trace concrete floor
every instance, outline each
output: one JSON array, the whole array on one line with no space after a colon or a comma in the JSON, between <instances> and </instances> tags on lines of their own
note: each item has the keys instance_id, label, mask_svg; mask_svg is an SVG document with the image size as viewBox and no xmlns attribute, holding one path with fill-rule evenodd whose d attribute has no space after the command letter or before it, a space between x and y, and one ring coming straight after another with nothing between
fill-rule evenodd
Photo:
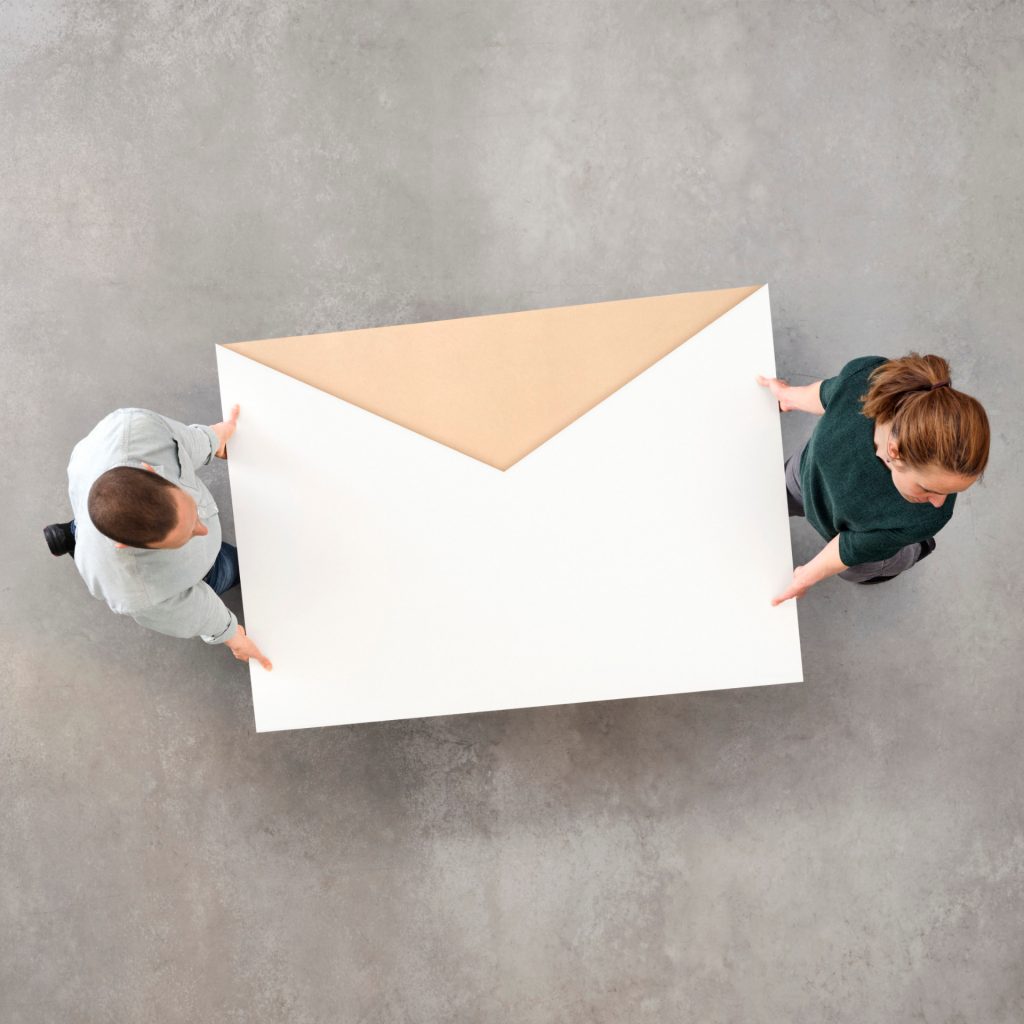
<instances>
[{"instance_id":1,"label":"concrete floor","mask_svg":"<svg viewBox=\"0 0 1024 1024\"><path fill-rule=\"evenodd\" d=\"M636 1021L747 1024L1018 1024L1024 1017L1024 728L1021 567L1024 221L1024 7L1010 2L495 2L205 3L15 0L0 7L0 203L3 489L0 619L0 1021L560 1024ZM71 445L112 407L140 404L192 422L219 418L214 343L763 282L771 282L780 369L802 383L833 372L855 354L935 350L952 359L955 383L986 402L996 439L988 480L963 499L932 560L885 588L826 582L801 602L805 685L256 736L245 669L224 650L150 634L90 598L70 563L47 555L39 528L67 513L65 467ZM820 546L806 523L793 524L798 559ZM812 426L796 413L784 424L790 449ZM226 472L211 477L231 534Z\"/></svg>"}]
</instances>

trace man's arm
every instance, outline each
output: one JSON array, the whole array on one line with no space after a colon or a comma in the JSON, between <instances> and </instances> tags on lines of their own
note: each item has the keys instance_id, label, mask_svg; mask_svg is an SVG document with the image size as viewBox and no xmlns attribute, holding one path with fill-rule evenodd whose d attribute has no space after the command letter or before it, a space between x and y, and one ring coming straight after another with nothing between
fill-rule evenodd
<instances>
[{"instance_id":1,"label":"man's arm","mask_svg":"<svg viewBox=\"0 0 1024 1024\"><path fill-rule=\"evenodd\" d=\"M845 570L847 566L841 561L839 553L839 537L837 534L811 561L795 569L790 586L772 600L772 605L776 606L790 599L802 597L811 586Z\"/></svg>"},{"instance_id":2,"label":"man's arm","mask_svg":"<svg viewBox=\"0 0 1024 1024\"><path fill-rule=\"evenodd\" d=\"M204 582L199 582L186 590L167 599L132 614L133 618L140 624L162 634L182 638L200 637L208 644L226 643L235 633L238 627L237 619L211 587Z\"/></svg>"},{"instance_id":3,"label":"man's arm","mask_svg":"<svg viewBox=\"0 0 1024 1024\"><path fill-rule=\"evenodd\" d=\"M161 414L155 414L162 422L165 430L169 432L177 451L179 461L184 466L186 459L193 472L209 463L220 443L218 435L211 426L197 424L187 425Z\"/></svg>"},{"instance_id":4,"label":"man's arm","mask_svg":"<svg viewBox=\"0 0 1024 1024\"><path fill-rule=\"evenodd\" d=\"M187 456L194 471L208 464L214 455L222 459L227 457L227 443L236 428L240 407L236 405L227 420L211 425L192 424L187 425L165 416L160 416L168 428L177 446L179 454Z\"/></svg>"},{"instance_id":5,"label":"man's arm","mask_svg":"<svg viewBox=\"0 0 1024 1024\"><path fill-rule=\"evenodd\" d=\"M227 443L235 431L240 410L240 406L236 404L232 409L227 420L214 424L210 427L217 436L219 444L214 454L219 458L227 459Z\"/></svg>"},{"instance_id":6,"label":"man's arm","mask_svg":"<svg viewBox=\"0 0 1024 1024\"><path fill-rule=\"evenodd\" d=\"M187 590L164 601L133 614L133 618L140 624L162 634L183 638L199 636L208 644L225 644L237 659L244 661L254 657L269 672L272 668L271 663L248 636L244 628L215 592L203 581Z\"/></svg>"},{"instance_id":7,"label":"man's arm","mask_svg":"<svg viewBox=\"0 0 1024 1024\"><path fill-rule=\"evenodd\" d=\"M783 379L758 376L756 381L762 386L768 388L779 403L780 411L784 412L793 411L801 411L821 416L825 410L820 397L820 380L804 386L791 386Z\"/></svg>"}]
</instances>

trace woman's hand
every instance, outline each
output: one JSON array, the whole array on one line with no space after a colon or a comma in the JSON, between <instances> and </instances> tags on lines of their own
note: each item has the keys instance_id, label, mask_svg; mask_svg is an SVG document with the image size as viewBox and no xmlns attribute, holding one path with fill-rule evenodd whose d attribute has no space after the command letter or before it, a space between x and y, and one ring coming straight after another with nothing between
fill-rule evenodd
<instances>
[{"instance_id":1,"label":"woman's hand","mask_svg":"<svg viewBox=\"0 0 1024 1024\"><path fill-rule=\"evenodd\" d=\"M771 600L772 607L778 606L788 600L801 598L817 581L808 570L807 566L798 566L794 571L793 577L789 587Z\"/></svg>"},{"instance_id":2,"label":"woman's hand","mask_svg":"<svg viewBox=\"0 0 1024 1024\"><path fill-rule=\"evenodd\" d=\"M772 600L772 607L777 606L788 600L801 598L811 586L841 572L847 568L839 556L839 538L837 534L810 562L795 568L790 585Z\"/></svg>"},{"instance_id":3,"label":"woman's hand","mask_svg":"<svg viewBox=\"0 0 1024 1024\"><path fill-rule=\"evenodd\" d=\"M820 399L820 381L804 386L793 386L783 379L766 377L759 375L755 379L760 386L768 388L777 401L781 412L802 411L821 416L825 412Z\"/></svg>"},{"instance_id":4,"label":"woman's hand","mask_svg":"<svg viewBox=\"0 0 1024 1024\"><path fill-rule=\"evenodd\" d=\"M760 375L756 379L759 385L767 388L778 402L780 411L785 412L791 411L795 406L789 401L789 392L792 390L787 381L779 378L770 378Z\"/></svg>"}]
</instances>

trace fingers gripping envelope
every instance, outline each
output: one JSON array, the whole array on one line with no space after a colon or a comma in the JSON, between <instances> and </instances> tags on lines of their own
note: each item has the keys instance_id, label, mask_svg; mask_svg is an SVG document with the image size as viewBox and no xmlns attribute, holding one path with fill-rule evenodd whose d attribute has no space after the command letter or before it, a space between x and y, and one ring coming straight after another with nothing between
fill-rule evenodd
<instances>
[{"instance_id":1,"label":"fingers gripping envelope","mask_svg":"<svg viewBox=\"0 0 1024 1024\"><path fill-rule=\"evenodd\" d=\"M791 578L792 564L777 404L754 378L775 373L768 287L763 285L217 346L222 405L242 407L229 465L247 631L275 667L270 673L250 661L256 728L267 731L792 682L802 679L796 602L773 608L769 601Z\"/></svg>"}]
</instances>

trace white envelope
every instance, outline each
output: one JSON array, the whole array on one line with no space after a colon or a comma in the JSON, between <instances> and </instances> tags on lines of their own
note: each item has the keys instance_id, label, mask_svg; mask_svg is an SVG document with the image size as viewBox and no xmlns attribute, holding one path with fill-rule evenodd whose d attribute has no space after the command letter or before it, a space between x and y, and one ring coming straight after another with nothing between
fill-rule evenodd
<instances>
[{"instance_id":1,"label":"white envelope","mask_svg":"<svg viewBox=\"0 0 1024 1024\"><path fill-rule=\"evenodd\" d=\"M270 674L250 661L257 731L267 731L800 681L802 677L796 601L773 609L769 600L791 580L792 564L777 404L754 376L775 373L768 287L690 293L437 322L217 346L223 410L241 405L239 427L229 446L229 469L247 629L274 666Z\"/></svg>"}]
</instances>

